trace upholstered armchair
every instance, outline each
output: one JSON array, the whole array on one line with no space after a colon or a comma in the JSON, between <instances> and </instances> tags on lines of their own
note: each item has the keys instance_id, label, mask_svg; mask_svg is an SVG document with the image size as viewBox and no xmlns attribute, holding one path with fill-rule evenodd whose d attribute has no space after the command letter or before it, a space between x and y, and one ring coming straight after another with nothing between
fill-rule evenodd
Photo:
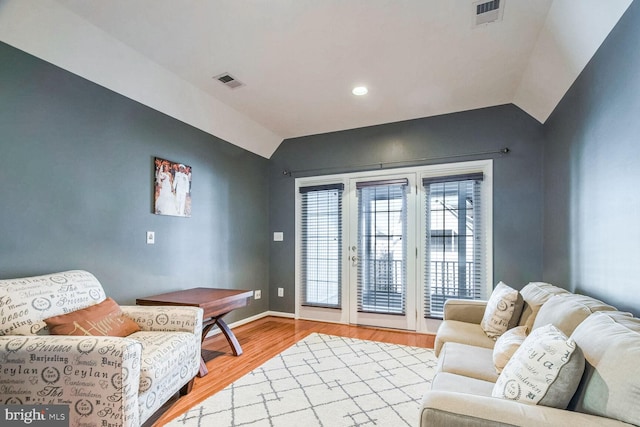
<instances>
[{"instance_id":1,"label":"upholstered armchair","mask_svg":"<svg viewBox=\"0 0 640 427\"><path fill-rule=\"evenodd\" d=\"M0 280L0 404L20 404L69 405L70 426L138 426L144 422L177 392L188 393L199 368L202 321L202 310L194 307L119 306L107 298L99 281L87 271L68 271L49 275L16 279ZM100 319L83 319L86 314L106 305L117 310L119 316ZM116 327L123 323L137 331L123 336L104 336L115 322ZM70 312L74 318L59 330L51 324L51 319L65 320ZM66 336L67 329L74 333Z\"/></svg>"}]
</instances>

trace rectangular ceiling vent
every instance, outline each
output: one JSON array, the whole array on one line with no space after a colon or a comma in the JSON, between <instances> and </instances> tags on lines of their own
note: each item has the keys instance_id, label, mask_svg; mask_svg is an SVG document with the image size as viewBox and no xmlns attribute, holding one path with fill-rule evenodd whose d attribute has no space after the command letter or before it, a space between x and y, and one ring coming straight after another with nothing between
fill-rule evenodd
<instances>
[{"instance_id":1,"label":"rectangular ceiling vent","mask_svg":"<svg viewBox=\"0 0 640 427\"><path fill-rule=\"evenodd\" d=\"M473 4L475 8L474 21L474 26L478 26L502 20L504 9L504 4L505 0L494 0L488 1L484 0L475 2Z\"/></svg>"},{"instance_id":2,"label":"rectangular ceiling vent","mask_svg":"<svg viewBox=\"0 0 640 427\"><path fill-rule=\"evenodd\" d=\"M216 79L228 87L232 89L234 89L244 85L243 83L236 79L228 73L224 73L214 77L214 79Z\"/></svg>"}]
</instances>

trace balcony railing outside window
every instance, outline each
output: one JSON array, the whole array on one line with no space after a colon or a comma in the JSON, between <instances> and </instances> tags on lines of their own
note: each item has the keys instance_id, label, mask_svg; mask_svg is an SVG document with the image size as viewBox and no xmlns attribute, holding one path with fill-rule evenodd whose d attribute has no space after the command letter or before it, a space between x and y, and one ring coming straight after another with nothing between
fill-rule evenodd
<instances>
[{"instance_id":1,"label":"balcony railing outside window","mask_svg":"<svg viewBox=\"0 0 640 427\"><path fill-rule=\"evenodd\" d=\"M474 294L474 287L464 285L474 283L474 262L466 262L466 275L463 280L459 280L459 263L454 261L431 261L432 281L430 285L432 298L437 297L472 299ZM371 267L369 271L375 272L369 283L374 283L374 287L368 291L371 293L388 293L397 294L399 298L402 294L402 260L379 260L371 260Z\"/></svg>"},{"instance_id":2,"label":"balcony railing outside window","mask_svg":"<svg viewBox=\"0 0 640 427\"><path fill-rule=\"evenodd\" d=\"M465 277L461 281L459 275L459 263L452 261L431 261L431 281L430 285L431 293L431 298L450 298L473 299L475 286L472 286L475 282L474 271L474 262L466 262Z\"/></svg>"}]
</instances>

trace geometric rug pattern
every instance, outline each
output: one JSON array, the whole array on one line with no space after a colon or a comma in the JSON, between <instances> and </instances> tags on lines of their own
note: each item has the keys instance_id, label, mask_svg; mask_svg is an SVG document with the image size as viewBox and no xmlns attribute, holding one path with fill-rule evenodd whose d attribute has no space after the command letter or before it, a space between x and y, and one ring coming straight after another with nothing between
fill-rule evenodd
<instances>
[{"instance_id":1,"label":"geometric rug pattern","mask_svg":"<svg viewBox=\"0 0 640 427\"><path fill-rule=\"evenodd\" d=\"M313 333L166 425L172 427L244 426L297 427L414 426L418 424L421 398L430 387L437 361L432 349L428 349Z\"/></svg>"}]
</instances>

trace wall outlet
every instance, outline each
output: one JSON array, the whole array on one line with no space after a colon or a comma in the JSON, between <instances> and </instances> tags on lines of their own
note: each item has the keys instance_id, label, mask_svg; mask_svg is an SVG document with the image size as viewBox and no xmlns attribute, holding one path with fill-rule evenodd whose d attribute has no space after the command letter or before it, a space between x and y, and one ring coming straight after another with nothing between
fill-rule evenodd
<instances>
[{"instance_id":1,"label":"wall outlet","mask_svg":"<svg viewBox=\"0 0 640 427\"><path fill-rule=\"evenodd\" d=\"M155 244L155 232L153 231L147 231L146 238L146 243L149 244Z\"/></svg>"},{"instance_id":2,"label":"wall outlet","mask_svg":"<svg viewBox=\"0 0 640 427\"><path fill-rule=\"evenodd\" d=\"M280 287L279 289L278 287L278 297L283 297L284 295L284 289Z\"/></svg>"},{"instance_id":3,"label":"wall outlet","mask_svg":"<svg viewBox=\"0 0 640 427\"><path fill-rule=\"evenodd\" d=\"M254 290L254 299L256 300L261 299L261 290Z\"/></svg>"}]
</instances>

